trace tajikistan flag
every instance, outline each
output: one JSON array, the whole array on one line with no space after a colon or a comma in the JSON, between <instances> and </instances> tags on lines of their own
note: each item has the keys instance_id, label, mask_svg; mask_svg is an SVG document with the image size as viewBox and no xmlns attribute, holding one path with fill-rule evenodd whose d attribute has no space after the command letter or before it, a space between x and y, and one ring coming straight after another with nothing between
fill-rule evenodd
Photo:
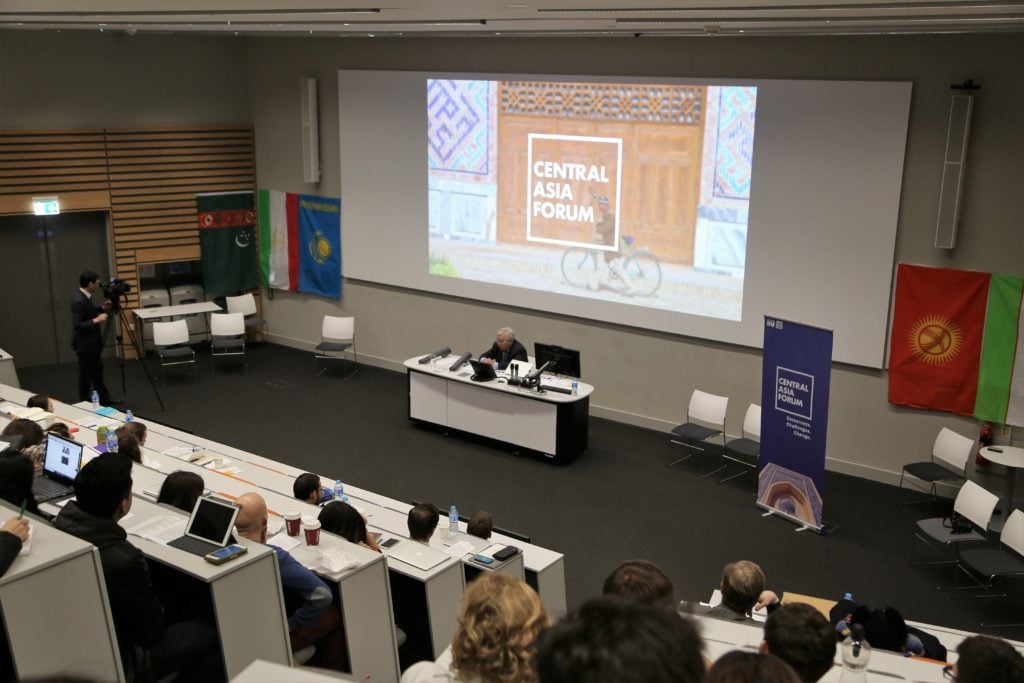
<instances>
[{"instance_id":1,"label":"tajikistan flag","mask_svg":"<svg viewBox=\"0 0 1024 683\"><path fill-rule=\"evenodd\" d=\"M1024 426L1024 317L1022 313L1022 293L1024 289L1024 277L992 274L990 281L974 415L979 419L1007 425Z\"/></svg>"},{"instance_id":2,"label":"tajikistan flag","mask_svg":"<svg viewBox=\"0 0 1024 683\"><path fill-rule=\"evenodd\" d=\"M299 246L298 241L298 198L296 194L276 191L258 190L258 220L261 246L260 263L264 284L272 288L297 291L298 287Z\"/></svg>"}]
</instances>

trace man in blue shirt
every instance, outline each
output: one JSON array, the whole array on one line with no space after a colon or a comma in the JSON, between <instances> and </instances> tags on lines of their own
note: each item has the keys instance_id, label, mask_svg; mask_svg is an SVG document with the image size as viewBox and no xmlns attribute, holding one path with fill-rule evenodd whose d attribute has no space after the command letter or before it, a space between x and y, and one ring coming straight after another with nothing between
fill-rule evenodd
<instances>
[{"instance_id":1,"label":"man in blue shirt","mask_svg":"<svg viewBox=\"0 0 1024 683\"><path fill-rule=\"evenodd\" d=\"M290 635L292 652L296 652L312 644L316 645L316 654L309 664L342 671L347 670L347 652L340 612L333 604L333 596L331 590L322 580L292 557L287 551L272 545L278 559ZM267 507L263 498L257 493L245 493L236 500L240 508L236 521L237 532L245 538L262 543L267 543Z\"/></svg>"}]
</instances>

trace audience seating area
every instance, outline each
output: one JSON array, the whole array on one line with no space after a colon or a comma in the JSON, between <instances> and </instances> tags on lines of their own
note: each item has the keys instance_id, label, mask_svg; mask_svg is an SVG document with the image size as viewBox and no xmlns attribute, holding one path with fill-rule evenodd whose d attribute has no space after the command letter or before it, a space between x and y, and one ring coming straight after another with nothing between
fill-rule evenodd
<instances>
[{"instance_id":1,"label":"audience seating area","mask_svg":"<svg viewBox=\"0 0 1024 683\"><path fill-rule=\"evenodd\" d=\"M417 557L429 560L423 564L397 549L418 546L407 538L406 518L412 505L346 483L347 500L365 517L369 529L397 542L381 554L323 531L319 548L299 543L289 552L328 583L342 612L351 680L397 681L412 660L441 658L460 633L460 605L469 582L481 574L501 575L530 584L554 623L567 615L563 556L527 542L524 535L495 531L488 541L468 536L464 517L458 535L449 538L445 521ZM242 538L250 553L223 568L133 533L128 539L150 558L202 584L212 594L227 677L241 682L271 675L276 680L330 680L337 675L314 672L292 675L299 664L289 648L280 585L268 548ZM135 505L133 515L121 521L130 530L169 511L155 503L156 494L169 473L180 470L197 473L214 495L231 500L255 490L266 500L270 513L268 537L281 530L285 511L315 516L320 508L293 496L292 484L302 471L294 467L150 421L142 462L133 467ZM24 641L38 624L12 618L24 605L6 587L28 576L33 562L59 549L68 559L55 558L51 564L75 561L101 585L102 568L83 544L34 518L33 555L18 560L0 581L0 603L18 674L42 675L69 672L126 680L117 658L117 642L107 612L100 606L68 623L75 628L51 628L46 658ZM946 527L944 517L921 520L915 537L943 555L935 564L949 564L971 578L971 585L954 588L981 591L972 597L1006 597L993 592L996 583L1024 573L1024 513L1014 510L998 541L986 533L998 498L968 479L959 492L953 507L970 525L962 534ZM724 458L747 469L756 468L759 406L749 406L740 439L724 440L726 398L695 391L685 423L672 432L690 449L712 438L723 438ZM711 662L734 650L755 652L764 638L763 626L697 616L705 655ZM942 663L875 650L868 666L868 681L874 676L926 682L946 680ZM95 415L87 405L54 404L54 415L41 418L78 427L74 439L91 447L98 426L120 426L123 414ZM971 634L909 621L940 639L955 662L957 646ZM506 560L483 566L475 555L502 546L514 546L522 551ZM30 393L0 384L0 408L25 405ZM842 671L841 647L836 649L834 667L820 680L839 681ZM829 603L790 594L783 603L809 601L821 608ZM254 638L249 623L260 622L262 636ZM320 486L331 489L334 480L320 474ZM84 643L93 649L91 659L78 654ZM409 638L400 651L396 627ZM97 621L85 631L79 622L92 616ZM43 505L42 511L56 513L57 507ZM9 505L1 516L15 513ZM354 328L345 331L354 341ZM0 427L9 420L0 415Z\"/></svg>"}]
</instances>

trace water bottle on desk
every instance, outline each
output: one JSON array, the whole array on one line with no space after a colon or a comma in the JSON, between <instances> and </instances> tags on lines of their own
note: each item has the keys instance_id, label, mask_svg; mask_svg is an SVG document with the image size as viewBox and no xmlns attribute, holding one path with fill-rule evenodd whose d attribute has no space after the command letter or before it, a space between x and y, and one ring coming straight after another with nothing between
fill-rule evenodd
<instances>
[{"instance_id":1,"label":"water bottle on desk","mask_svg":"<svg viewBox=\"0 0 1024 683\"><path fill-rule=\"evenodd\" d=\"M110 453L117 452L119 448L118 438L117 440L116 430L111 428L107 430L106 439L107 452Z\"/></svg>"},{"instance_id":2,"label":"water bottle on desk","mask_svg":"<svg viewBox=\"0 0 1024 683\"><path fill-rule=\"evenodd\" d=\"M868 663L871 656L871 649L864 637L864 630L862 625L854 623L851 627L851 634L841 643L841 655L843 670L840 679L840 683L859 683L867 681Z\"/></svg>"},{"instance_id":3,"label":"water bottle on desk","mask_svg":"<svg viewBox=\"0 0 1024 683\"><path fill-rule=\"evenodd\" d=\"M459 533L459 516L456 505L450 505L449 518L449 537L453 538Z\"/></svg>"},{"instance_id":4,"label":"water bottle on desk","mask_svg":"<svg viewBox=\"0 0 1024 683\"><path fill-rule=\"evenodd\" d=\"M343 485L340 479L336 479L334 486L334 499L340 501L344 501L345 498Z\"/></svg>"},{"instance_id":5,"label":"water bottle on desk","mask_svg":"<svg viewBox=\"0 0 1024 683\"><path fill-rule=\"evenodd\" d=\"M133 413L131 409L127 409L125 416L125 421L126 423L130 423L134 421L134 418Z\"/></svg>"},{"instance_id":6,"label":"water bottle on desk","mask_svg":"<svg viewBox=\"0 0 1024 683\"><path fill-rule=\"evenodd\" d=\"M91 399L92 409L95 413L100 407L100 404L98 391L93 390L91 394Z\"/></svg>"}]
</instances>

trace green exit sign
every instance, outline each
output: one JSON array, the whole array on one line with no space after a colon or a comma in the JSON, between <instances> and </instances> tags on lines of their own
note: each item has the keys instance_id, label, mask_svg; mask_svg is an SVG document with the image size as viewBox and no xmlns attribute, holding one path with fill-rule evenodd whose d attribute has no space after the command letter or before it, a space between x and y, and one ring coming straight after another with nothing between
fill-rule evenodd
<instances>
[{"instance_id":1,"label":"green exit sign","mask_svg":"<svg viewBox=\"0 0 1024 683\"><path fill-rule=\"evenodd\" d=\"M51 197L32 197L34 215L56 215L60 213L59 197L53 196Z\"/></svg>"}]
</instances>

